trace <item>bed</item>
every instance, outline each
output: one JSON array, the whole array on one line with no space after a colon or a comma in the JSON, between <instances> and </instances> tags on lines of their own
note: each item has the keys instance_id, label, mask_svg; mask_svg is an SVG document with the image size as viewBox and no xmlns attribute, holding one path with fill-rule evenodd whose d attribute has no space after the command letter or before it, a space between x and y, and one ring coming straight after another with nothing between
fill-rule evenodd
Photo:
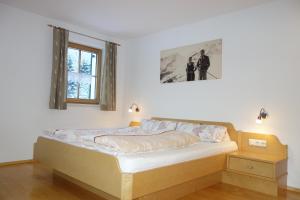
<instances>
[{"instance_id":1,"label":"bed","mask_svg":"<svg viewBox=\"0 0 300 200\"><path fill-rule=\"evenodd\" d=\"M46 137L39 137L35 145L34 155L34 159L53 170L55 174L79 185L109 200L125 200L176 199L205 187L221 182L222 172L226 167L226 153L237 150L238 134L231 123L189 120L158 118L152 118L158 120L195 123L211 125L218 125L226 127L231 140L219 145L215 144L207 145L194 145L190 147L177 150L177 151L152 152L147 154L135 155L113 155L66 143Z\"/></svg>"}]
</instances>

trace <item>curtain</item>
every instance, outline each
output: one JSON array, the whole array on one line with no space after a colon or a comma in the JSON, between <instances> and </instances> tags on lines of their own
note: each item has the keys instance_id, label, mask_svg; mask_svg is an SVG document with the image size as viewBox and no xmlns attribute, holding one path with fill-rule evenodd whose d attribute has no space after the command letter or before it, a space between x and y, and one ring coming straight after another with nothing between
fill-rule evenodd
<instances>
[{"instance_id":1,"label":"curtain","mask_svg":"<svg viewBox=\"0 0 300 200\"><path fill-rule=\"evenodd\" d=\"M104 111L116 111L116 73L117 51L117 45L113 43L109 42L106 42L105 49L105 62L103 66L100 71L101 72L100 81L100 109Z\"/></svg>"},{"instance_id":2,"label":"curtain","mask_svg":"<svg viewBox=\"0 0 300 200\"><path fill-rule=\"evenodd\" d=\"M63 110L67 109L66 96L67 73L67 59L68 43L69 31L61 28L58 28L54 27L53 30L53 52L52 71L51 86L49 106L50 109L56 109Z\"/></svg>"}]
</instances>

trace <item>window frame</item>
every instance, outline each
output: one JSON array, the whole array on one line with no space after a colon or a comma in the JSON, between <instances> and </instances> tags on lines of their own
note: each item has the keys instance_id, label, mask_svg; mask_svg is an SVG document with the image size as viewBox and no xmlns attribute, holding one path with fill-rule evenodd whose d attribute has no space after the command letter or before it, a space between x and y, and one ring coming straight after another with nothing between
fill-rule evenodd
<instances>
[{"instance_id":1,"label":"window frame","mask_svg":"<svg viewBox=\"0 0 300 200\"><path fill-rule=\"evenodd\" d=\"M70 48L77 49L80 51L79 58L79 64L81 61L81 51L85 51L94 53L97 55L96 66L96 83L95 87L96 93L96 98L94 99L89 99L71 98L66 98L66 103L83 104L95 104L93 105L99 104L100 100L99 101L100 95L100 77L101 73L100 73L102 61L102 49L99 49L92 47L80 44L79 43L69 42L68 46L68 50ZM68 82L66 85L66 97L68 94ZM69 72L67 70L67 78ZM78 92L78 96L79 98L79 94ZM79 68L80 70L80 65Z\"/></svg>"}]
</instances>

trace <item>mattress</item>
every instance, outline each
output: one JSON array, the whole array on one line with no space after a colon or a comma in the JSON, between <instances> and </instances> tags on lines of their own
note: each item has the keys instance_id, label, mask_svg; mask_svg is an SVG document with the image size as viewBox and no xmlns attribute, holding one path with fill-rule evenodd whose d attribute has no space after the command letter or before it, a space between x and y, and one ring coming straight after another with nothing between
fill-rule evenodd
<instances>
[{"instance_id":1,"label":"mattress","mask_svg":"<svg viewBox=\"0 0 300 200\"><path fill-rule=\"evenodd\" d=\"M177 149L156 152L142 153L127 155L119 155L117 156L121 170L125 173L134 173L148 170L166 166L180 163L198 159L204 158L220 154L227 153L234 151L238 149L236 142L232 141L227 141L225 142L217 143L199 142L188 147Z\"/></svg>"},{"instance_id":2,"label":"mattress","mask_svg":"<svg viewBox=\"0 0 300 200\"><path fill-rule=\"evenodd\" d=\"M180 148L176 149L163 150L159 151L138 153L123 153L111 151L103 146L96 144L92 142L84 142L72 139L61 138L59 137L54 137L48 134L45 134L41 136L52 140L56 140L71 145L92 150L111 155L117 158L120 168L123 173L135 173L166 166L189 161L208 157L216 155L230 152L234 151L238 149L237 144L233 141L227 141L219 143L198 142L187 147Z\"/></svg>"}]
</instances>

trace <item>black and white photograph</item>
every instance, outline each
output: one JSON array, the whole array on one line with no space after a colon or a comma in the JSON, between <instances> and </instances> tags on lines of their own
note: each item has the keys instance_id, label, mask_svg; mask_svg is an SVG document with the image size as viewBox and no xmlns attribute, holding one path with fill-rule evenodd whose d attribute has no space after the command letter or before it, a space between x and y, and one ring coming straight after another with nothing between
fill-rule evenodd
<instances>
[{"instance_id":1,"label":"black and white photograph","mask_svg":"<svg viewBox=\"0 0 300 200\"><path fill-rule=\"evenodd\" d=\"M161 51L160 68L160 83L169 83L190 81L207 80L214 80L222 78L222 39L219 39L186 46L165 50Z\"/></svg>"}]
</instances>

